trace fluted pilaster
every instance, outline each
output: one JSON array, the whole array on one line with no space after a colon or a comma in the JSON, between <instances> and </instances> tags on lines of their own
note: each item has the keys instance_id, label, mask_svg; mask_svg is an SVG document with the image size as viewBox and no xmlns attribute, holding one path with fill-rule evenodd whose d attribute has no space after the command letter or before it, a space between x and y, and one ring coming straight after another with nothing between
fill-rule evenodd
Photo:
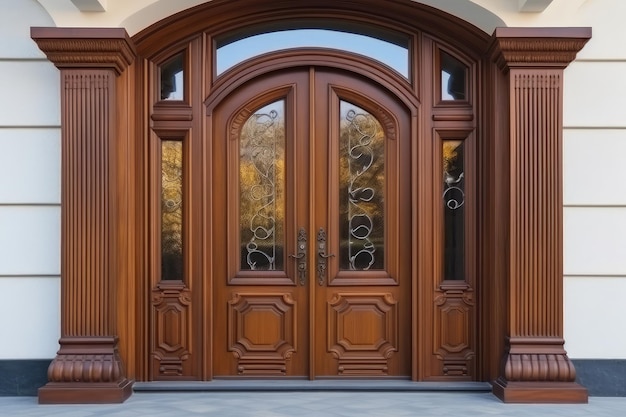
<instances>
[{"instance_id":1,"label":"fluted pilaster","mask_svg":"<svg viewBox=\"0 0 626 417\"><path fill-rule=\"evenodd\" d=\"M117 78L131 62L134 54L128 37L123 29L93 29L32 28L31 35L48 57L61 71L62 159L61 310L61 331L60 348L48 371L49 383L39 390L39 402L44 403L83 403L122 402L130 395L132 384L125 376L123 364L118 353L115 317L115 297L117 282L115 245L117 233L117 188L116 122Z\"/></svg>"},{"instance_id":2,"label":"fluted pilaster","mask_svg":"<svg viewBox=\"0 0 626 417\"><path fill-rule=\"evenodd\" d=\"M563 347L563 273L562 150L563 70L590 37L590 30L583 28L569 28L544 30L512 28L501 28L494 35L492 57L502 70L508 73L509 91L509 133L508 142L510 173L508 190L509 196L508 313L508 334L501 372L494 385L494 393L506 402L587 402L587 390L575 383L575 370Z\"/></svg>"}]
</instances>

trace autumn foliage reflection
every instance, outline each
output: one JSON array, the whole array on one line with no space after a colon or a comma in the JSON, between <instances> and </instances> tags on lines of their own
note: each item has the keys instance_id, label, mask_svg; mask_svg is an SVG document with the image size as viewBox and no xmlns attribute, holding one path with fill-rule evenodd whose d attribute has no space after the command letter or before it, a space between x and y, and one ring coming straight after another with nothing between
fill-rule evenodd
<instances>
[{"instance_id":1,"label":"autumn foliage reflection","mask_svg":"<svg viewBox=\"0 0 626 417\"><path fill-rule=\"evenodd\" d=\"M183 152L183 145L181 141L162 141L161 169L162 173L161 186L161 253L162 261L161 280L183 280Z\"/></svg>"},{"instance_id":2,"label":"autumn foliage reflection","mask_svg":"<svg viewBox=\"0 0 626 417\"><path fill-rule=\"evenodd\" d=\"M258 110L245 122L240 134L240 158L239 163L241 268L253 270L283 270L283 261L285 200L284 196L285 180L285 147L284 102L278 101Z\"/></svg>"}]
</instances>

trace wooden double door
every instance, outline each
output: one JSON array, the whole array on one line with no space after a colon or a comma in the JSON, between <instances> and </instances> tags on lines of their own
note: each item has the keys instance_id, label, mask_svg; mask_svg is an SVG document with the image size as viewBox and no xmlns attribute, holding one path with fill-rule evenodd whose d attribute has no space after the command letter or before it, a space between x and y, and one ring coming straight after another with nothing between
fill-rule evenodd
<instances>
[{"instance_id":1,"label":"wooden double door","mask_svg":"<svg viewBox=\"0 0 626 417\"><path fill-rule=\"evenodd\" d=\"M342 71L315 67L304 67L262 76L247 83L226 97L211 113L211 166L206 183L211 184L212 308L212 376L269 377L273 376L318 377L378 377L411 375L412 326L411 215L411 142L409 110L391 94L371 81Z\"/></svg>"}]
</instances>

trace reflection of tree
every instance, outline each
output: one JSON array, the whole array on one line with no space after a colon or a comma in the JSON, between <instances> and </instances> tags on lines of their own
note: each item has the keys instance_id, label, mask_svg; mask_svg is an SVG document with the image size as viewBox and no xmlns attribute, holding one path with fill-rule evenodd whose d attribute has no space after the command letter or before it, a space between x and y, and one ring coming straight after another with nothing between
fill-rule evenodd
<instances>
[{"instance_id":1,"label":"reflection of tree","mask_svg":"<svg viewBox=\"0 0 626 417\"><path fill-rule=\"evenodd\" d=\"M342 119L340 135L340 166L339 171L340 179L340 205L341 267L345 269L382 269L384 265L384 202L385 168L384 161L385 139L382 127L374 116L357 107L342 102ZM350 106L350 110L344 112L344 107Z\"/></svg>"},{"instance_id":2,"label":"reflection of tree","mask_svg":"<svg viewBox=\"0 0 626 417\"><path fill-rule=\"evenodd\" d=\"M442 148L443 158L443 209L444 231L444 279L451 280L463 280L465 276L465 217L464 204L465 200L464 187L464 141L445 140Z\"/></svg>"},{"instance_id":3,"label":"reflection of tree","mask_svg":"<svg viewBox=\"0 0 626 417\"><path fill-rule=\"evenodd\" d=\"M182 193L183 189L182 183L183 155L181 141L162 141L162 162L161 167L162 173L161 196L161 223L162 273L162 279L183 279L183 254L182 239L183 217L182 211L183 203Z\"/></svg>"},{"instance_id":4,"label":"reflection of tree","mask_svg":"<svg viewBox=\"0 0 626 417\"><path fill-rule=\"evenodd\" d=\"M241 130L240 139L240 163L239 170L240 192L240 216L241 268L263 270L282 269L282 254L284 214L284 193L285 171L284 148L285 144L284 119L276 110L265 111L266 107L250 117Z\"/></svg>"}]
</instances>

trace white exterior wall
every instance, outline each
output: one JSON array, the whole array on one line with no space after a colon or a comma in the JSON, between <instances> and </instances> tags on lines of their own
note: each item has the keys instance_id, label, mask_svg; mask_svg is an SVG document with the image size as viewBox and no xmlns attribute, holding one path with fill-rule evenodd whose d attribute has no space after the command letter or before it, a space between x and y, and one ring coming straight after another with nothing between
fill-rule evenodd
<instances>
[{"instance_id":1,"label":"white exterior wall","mask_svg":"<svg viewBox=\"0 0 626 417\"><path fill-rule=\"evenodd\" d=\"M571 358L603 358L626 359L626 332L622 331L626 305L621 300L626 291L626 183L622 169L626 147L626 26L623 22L626 11L626 0L553 0L542 13L519 13L517 0L422 0L427 4L458 15L490 33L497 26L592 26L593 37L565 72L564 145L564 316L566 347ZM199 0L109 0L103 3L108 11L101 13L81 13L70 0L3 0L0 6L0 89L4 93L0 102L0 218L0 328L3 342L0 346L0 359L53 358L59 336L60 152L59 78L57 72L28 36L30 26L122 26L132 35L162 18L203 1Z\"/></svg>"},{"instance_id":2,"label":"white exterior wall","mask_svg":"<svg viewBox=\"0 0 626 417\"><path fill-rule=\"evenodd\" d=\"M51 26L53 22L43 8L35 0L2 0L0 18L0 89L3 93L0 102L0 204L0 339L0 359L50 359L57 352L60 332L60 100L58 71L45 57L30 38L30 26Z\"/></svg>"}]
</instances>

